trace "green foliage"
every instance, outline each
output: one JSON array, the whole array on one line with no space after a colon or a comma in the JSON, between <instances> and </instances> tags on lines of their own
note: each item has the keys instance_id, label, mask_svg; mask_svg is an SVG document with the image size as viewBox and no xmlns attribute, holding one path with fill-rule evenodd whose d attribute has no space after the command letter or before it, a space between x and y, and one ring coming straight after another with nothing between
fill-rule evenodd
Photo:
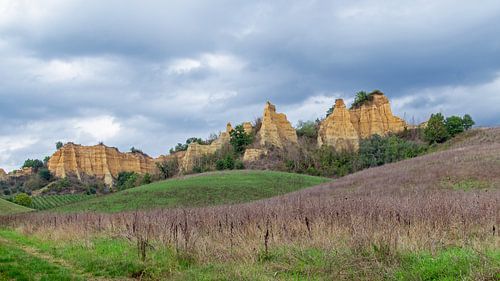
<instances>
[{"instance_id":1,"label":"green foliage","mask_svg":"<svg viewBox=\"0 0 500 281\"><path fill-rule=\"evenodd\" d=\"M234 169L235 165L235 161L232 155L228 154L222 159L218 159L216 162L216 166L217 170L230 170Z\"/></svg>"},{"instance_id":2,"label":"green foliage","mask_svg":"<svg viewBox=\"0 0 500 281\"><path fill-rule=\"evenodd\" d=\"M462 117L463 125L463 126L465 130L469 130L475 123L472 118L469 114L465 114L463 118Z\"/></svg>"},{"instance_id":3,"label":"green foliage","mask_svg":"<svg viewBox=\"0 0 500 281\"><path fill-rule=\"evenodd\" d=\"M125 171L119 173L115 183L117 190L123 190L131 188L138 186L138 183L137 183L139 176L137 173L133 172L125 172Z\"/></svg>"},{"instance_id":4,"label":"green foliage","mask_svg":"<svg viewBox=\"0 0 500 281\"><path fill-rule=\"evenodd\" d=\"M329 179L296 174L268 171L229 171L231 172L214 173L193 177L179 178L153 183L149 185L118 192L54 209L52 211L75 212L87 211L110 212L158 208L183 207L196 207L247 202L279 195L327 182Z\"/></svg>"},{"instance_id":5,"label":"green foliage","mask_svg":"<svg viewBox=\"0 0 500 281\"><path fill-rule=\"evenodd\" d=\"M48 169L46 168L41 168L40 170L39 168L38 175L39 177L44 180L49 181L52 179L52 175Z\"/></svg>"},{"instance_id":6,"label":"green foliage","mask_svg":"<svg viewBox=\"0 0 500 281\"><path fill-rule=\"evenodd\" d=\"M360 142L359 155L360 163L363 168L373 167L382 165L388 163L399 161L404 159L416 157L426 152L427 147L416 143L404 140L396 136L380 137L379 135L375 135Z\"/></svg>"},{"instance_id":7,"label":"green foliage","mask_svg":"<svg viewBox=\"0 0 500 281\"><path fill-rule=\"evenodd\" d=\"M165 179L172 177L178 173L179 171L179 165L177 157L173 156L172 159L169 159L161 162L157 162L156 164L162 178Z\"/></svg>"},{"instance_id":8,"label":"green foliage","mask_svg":"<svg viewBox=\"0 0 500 281\"><path fill-rule=\"evenodd\" d=\"M43 160L44 167L47 167L48 163L50 160L50 156L46 156Z\"/></svg>"},{"instance_id":9,"label":"green foliage","mask_svg":"<svg viewBox=\"0 0 500 281\"><path fill-rule=\"evenodd\" d=\"M230 136L230 142L233 147L234 151L238 154L242 154L245 150L247 146L251 144L253 140L253 136L249 134L245 133L243 125L240 124L234 128L235 129L231 131Z\"/></svg>"},{"instance_id":10,"label":"green foliage","mask_svg":"<svg viewBox=\"0 0 500 281\"><path fill-rule=\"evenodd\" d=\"M349 151L337 151L333 148L324 146L316 152L316 156L319 161L319 165L314 169L311 167L309 167L307 173L310 174L315 175L318 173L324 176L336 176L341 177L346 175L355 171L357 162L357 154Z\"/></svg>"},{"instance_id":11,"label":"green foliage","mask_svg":"<svg viewBox=\"0 0 500 281\"><path fill-rule=\"evenodd\" d=\"M63 143L61 141L57 141L59 142L56 142L56 149L58 150L63 147Z\"/></svg>"},{"instance_id":12,"label":"green foliage","mask_svg":"<svg viewBox=\"0 0 500 281\"><path fill-rule=\"evenodd\" d=\"M296 131L298 136L300 137L302 136L310 138L316 139L318 134L318 129L319 125L318 122L312 121L305 121L299 120Z\"/></svg>"},{"instance_id":13,"label":"green foliage","mask_svg":"<svg viewBox=\"0 0 500 281\"><path fill-rule=\"evenodd\" d=\"M142 185L151 183L152 182L152 178L150 174L148 173L147 173L143 175L142 181L141 183Z\"/></svg>"},{"instance_id":14,"label":"green foliage","mask_svg":"<svg viewBox=\"0 0 500 281\"><path fill-rule=\"evenodd\" d=\"M28 194L24 193L18 193L14 198L14 203L15 203L22 206L29 207L30 207L32 203L32 199L31 198Z\"/></svg>"},{"instance_id":15,"label":"green foliage","mask_svg":"<svg viewBox=\"0 0 500 281\"><path fill-rule=\"evenodd\" d=\"M239 160L235 160L234 168L238 170L246 169L245 168L243 161Z\"/></svg>"},{"instance_id":16,"label":"green foliage","mask_svg":"<svg viewBox=\"0 0 500 281\"><path fill-rule=\"evenodd\" d=\"M181 151L186 151L188 148L189 144L193 143L204 144L210 144L211 140L205 141L200 138L192 137L190 138L188 138L184 144L180 143L178 143L175 147L170 149L170 154Z\"/></svg>"},{"instance_id":17,"label":"green foliage","mask_svg":"<svg viewBox=\"0 0 500 281\"><path fill-rule=\"evenodd\" d=\"M38 159L26 159L22 167L23 168L31 168L35 170L36 171L38 171L38 169L44 166L44 162Z\"/></svg>"},{"instance_id":18,"label":"green foliage","mask_svg":"<svg viewBox=\"0 0 500 281\"><path fill-rule=\"evenodd\" d=\"M449 116L451 117L447 117L446 120L445 125L447 130L450 137L453 137L458 134L463 132L465 130L464 126L464 122L461 117L457 116Z\"/></svg>"},{"instance_id":19,"label":"green foliage","mask_svg":"<svg viewBox=\"0 0 500 281\"><path fill-rule=\"evenodd\" d=\"M360 91L356 93L354 102L353 103L351 107L352 108L358 107L362 105L364 103L369 100L369 95L364 91Z\"/></svg>"},{"instance_id":20,"label":"green foliage","mask_svg":"<svg viewBox=\"0 0 500 281\"><path fill-rule=\"evenodd\" d=\"M444 116L440 113L435 113L437 114L432 114L427 124L427 126L424 130L424 139L431 144L436 143L442 143L449 138L449 133L447 129Z\"/></svg>"},{"instance_id":21,"label":"green foliage","mask_svg":"<svg viewBox=\"0 0 500 281\"><path fill-rule=\"evenodd\" d=\"M145 153L141 150L134 147L131 147L130 150L131 153L136 153L143 154Z\"/></svg>"}]
</instances>

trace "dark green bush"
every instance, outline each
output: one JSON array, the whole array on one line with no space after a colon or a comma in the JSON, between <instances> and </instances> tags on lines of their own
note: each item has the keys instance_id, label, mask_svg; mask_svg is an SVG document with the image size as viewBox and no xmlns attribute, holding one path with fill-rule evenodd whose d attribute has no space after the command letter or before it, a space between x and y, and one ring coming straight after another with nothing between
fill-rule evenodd
<instances>
[{"instance_id":1,"label":"dark green bush","mask_svg":"<svg viewBox=\"0 0 500 281\"><path fill-rule=\"evenodd\" d=\"M318 122L314 121L301 121L301 119L298 123L296 130L298 136L300 137L302 136L314 139L316 139L318 134L318 129L319 125Z\"/></svg>"},{"instance_id":2,"label":"dark green bush","mask_svg":"<svg viewBox=\"0 0 500 281\"><path fill-rule=\"evenodd\" d=\"M461 117L457 116L451 116L447 118L446 119L445 126L450 137L453 137L458 134L463 132L465 130L464 123L463 119Z\"/></svg>"},{"instance_id":3,"label":"dark green bush","mask_svg":"<svg viewBox=\"0 0 500 281\"><path fill-rule=\"evenodd\" d=\"M449 138L449 133L447 129L444 116L440 113L435 113L437 114L432 114L430 118L424 131L424 137L426 141L430 144L437 143L441 143L445 141Z\"/></svg>"},{"instance_id":4,"label":"dark green bush","mask_svg":"<svg viewBox=\"0 0 500 281\"><path fill-rule=\"evenodd\" d=\"M364 168L379 166L384 164L418 156L426 152L427 147L423 145L420 145L414 142L407 141L396 136L380 137L379 135L375 135L360 142L359 155L361 166Z\"/></svg>"},{"instance_id":5,"label":"dark green bush","mask_svg":"<svg viewBox=\"0 0 500 281\"><path fill-rule=\"evenodd\" d=\"M244 126L240 124L233 129L230 134L230 143L233 147L234 152L238 154L242 154L245 150L247 146L251 144L253 140L253 136L251 134L247 134L244 130Z\"/></svg>"},{"instance_id":6,"label":"dark green bush","mask_svg":"<svg viewBox=\"0 0 500 281\"><path fill-rule=\"evenodd\" d=\"M120 172L115 182L115 187L116 185L117 190L123 190L135 187L138 185L138 181L137 181L139 176L137 173L133 172Z\"/></svg>"}]
</instances>

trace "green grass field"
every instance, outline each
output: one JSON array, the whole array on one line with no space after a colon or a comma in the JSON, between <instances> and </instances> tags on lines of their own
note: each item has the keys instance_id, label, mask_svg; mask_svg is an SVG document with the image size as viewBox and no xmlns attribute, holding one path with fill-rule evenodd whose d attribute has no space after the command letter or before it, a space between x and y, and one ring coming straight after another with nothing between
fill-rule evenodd
<instances>
[{"instance_id":1,"label":"green grass field","mask_svg":"<svg viewBox=\"0 0 500 281\"><path fill-rule=\"evenodd\" d=\"M268 171L233 171L231 172L219 172L157 182L131 189L52 209L49 211L70 212L82 212L86 211L107 212L117 212L121 211L173 207L196 207L225 204L243 203L284 194L323 183L331 179L305 175Z\"/></svg>"},{"instance_id":2,"label":"green grass field","mask_svg":"<svg viewBox=\"0 0 500 281\"><path fill-rule=\"evenodd\" d=\"M32 209L19 205L13 203L6 200L0 198L0 215L6 215L20 213L32 211Z\"/></svg>"},{"instance_id":3,"label":"green grass field","mask_svg":"<svg viewBox=\"0 0 500 281\"><path fill-rule=\"evenodd\" d=\"M96 197L92 195L80 194L66 194L64 195L56 195L36 196L32 197L32 208L39 210L44 210L58 207L81 201L84 201Z\"/></svg>"}]
</instances>

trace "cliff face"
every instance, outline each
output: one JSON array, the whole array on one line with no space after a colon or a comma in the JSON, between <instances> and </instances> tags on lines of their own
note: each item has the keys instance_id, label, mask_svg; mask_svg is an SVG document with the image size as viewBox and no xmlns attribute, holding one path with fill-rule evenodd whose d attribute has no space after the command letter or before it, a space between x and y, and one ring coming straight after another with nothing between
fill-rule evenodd
<instances>
[{"instance_id":1,"label":"cliff face","mask_svg":"<svg viewBox=\"0 0 500 281\"><path fill-rule=\"evenodd\" d=\"M71 143L68 143L52 155L48 163L48 168L56 177L65 177L70 174L75 174L80 180L83 173L92 176L103 179L106 184L111 185L113 181L121 171L134 172L142 174L148 173L152 174L156 173L156 166L154 161L151 157L138 153L123 153L114 148L109 147L102 145L88 146L84 146Z\"/></svg>"},{"instance_id":2,"label":"cliff face","mask_svg":"<svg viewBox=\"0 0 500 281\"><path fill-rule=\"evenodd\" d=\"M365 103L358 108L350 109L351 120L356 130L361 138L366 138L376 134L383 136L390 132L401 132L407 125L404 120L393 115L388 98L382 94L374 94L371 101Z\"/></svg>"},{"instance_id":3,"label":"cliff face","mask_svg":"<svg viewBox=\"0 0 500 281\"><path fill-rule=\"evenodd\" d=\"M318 146L327 145L332 146L340 150L344 150L350 147L357 149L359 145L359 140L377 134L383 136L391 132L399 132L404 130L407 125L404 120L393 115L391 110L389 101L386 96L381 93L377 93L370 96L370 100L355 108L347 110L342 99L336 100L335 107L333 113L321 123L318 135Z\"/></svg>"},{"instance_id":4,"label":"cliff face","mask_svg":"<svg viewBox=\"0 0 500 281\"><path fill-rule=\"evenodd\" d=\"M0 168L0 180L7 178L7 173L5 172L6 171Z\"/></svg>"},{"instance_id":5,"label":"cliff face","mask_svg":"<svg viewBox=\"0 0 500 281\"><path fill-rule=\"evenodd\" d=\"M339 150L345 150L351 148L356 149L358 148L359 136L358 132L355 128L351 120L351 114L347 109L342 99L336 99L334 110L322 123L318 132L318 146L326 145L335 147Z\"/></svg>"},{"instance_id":6,"label":"cliff face","mask_svg":"<svg viewBox=\"0 0 500 281\"><path fill-rule=\"evenodd\" d=\"M197 143L193 143L189 145L187 150L180 163L181 171L184 172L191 172L196 163L195 162L201 157L205 155L214 154L225 145L229 144L230 140L230 133L233 129L229 122L226 127L226 131L221 133L218 138L208 145L202 145Z\"/></svg>"},{"instance_id":7,"label":"cliff face","mask_svg":"<svg viewBox=\"0 0 500 281\"><path fill-rule=\"evenodd\" d=\"M281 148L288 144L296 144L298 143L296 131L295 130L287 119L286 115L282 113L276 113L276 107L269 102L267 102L265 107L263 116L262 121L262 125L258 133L260 141L260 145L264 146L267 145L272 145Z\"/></svg>"}]
</instances>

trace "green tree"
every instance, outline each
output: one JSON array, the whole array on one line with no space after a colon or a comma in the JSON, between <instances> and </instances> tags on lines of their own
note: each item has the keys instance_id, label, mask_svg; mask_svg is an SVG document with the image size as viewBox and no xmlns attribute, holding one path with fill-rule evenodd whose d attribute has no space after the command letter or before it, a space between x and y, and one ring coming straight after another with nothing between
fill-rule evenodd
<instances>
[{"instance_id":1,"label":"green tree","mask_svg":"<svg viewBox=\"0 0 500 281\"><path fill-rule=\"evenodd\" d=\"M28 194L24 193L20 193L16 195L14 199L14 203L24 206L29 207L32 205L32 200L30 196Z\"/></svg>"},{"instance_id":2,"label":"green tree","mask_svg":"<svg viewBox=\"0 0 500 281\"><path fill-rule=\"evenodd\" d=\"M43 160L43 163L46 168L50 159L50 156L46 156Z\"/></svg>"},{"instance_id":3,"label":"green tree","mask_svg":"<svg viewBox=\"0 0 500 281\"><path fill-rule=\"evenodd\" d=\"M173 157L173 159L169 159L161 162L157 162L156 164L162 178L165 179L172 177L178 173L179 171L179 163L177 157Z\"/></svg>"},{"instance_id":4,"label":"green tree","mask_svg":"<svg viewBox=\"0 0 500 281\"><path fill-rule=\"evenodd\" d=\"M37 172L40 167L41 169L44 165L44 164L41 160L37 159L26 159L22 167L25 168L31 168Z\"/></svg>"},{"instance_id":5,"label":"green tree","mask_svg":"<svg viewBox=\"0 0 500 281\"><path fill-rule=\"evenodd\" d=\"M137 184L138 174L134 172L120 172L116 180L115 184L118 190L123 190L135 187Z\"/></svg>"},{"instance_id":6,"label":"green tree","mask_svg":"<svg viewBox=\"0 0 500 281\"><path fill-rule=\"evenodd\" d=\"M458 134L464 131L465 130L464 125L464 123L461 117L457 116L451 116L447 118L446 119L446 123L445 121L446 128L450 137L453 137Z\"/></svg>"},{"instance_id":7,"label":"green tree","mask_svg":"<svg viewBox=\"0 0 500 281\"><path fill-rule=\"evenodd\" d=\"M472 118L469 114L465 114L462 119L464 128L465 130L469 130L475 123Z\"/></svg>"},{"instance_id":8,"label":"green tree","mask_svg":"<svg viewBox=\"0 0 500 281\"><path fill-rule=\"evenodd\" d=\"M369 100L369 95L364 91L360 91L356 93L355 99L351 107L352 108L360 106L366 101Z\"/></svg>"},{"instance_id":9,"label":"green tree","mask_svg":"<svg viewBox=\"0 0 500 281\"><path fill-rule=\"evenodd\" d=\"M38 172L38 176L42 179L47 180L45 181L50 181L52 179L52 175L48 169L46 168L40 168Z\"/></svg>"},{"instance_id":10,"label":"green tree","mask_svg":"<svg viewBox=\"0 0 500 281\"><path fill-rule=\"evenodd\" d=\"M151 175L149 173L145 173L147 174L144 174L142 181L142 184L150 184L152 181Z\"/></svg>"},{"instance_id":11,"label":"green tree","mask_svg":"<svg viewBox=\"0 0 500 281\"><path fill-rule=\"evenodd\" d=\"M446 126L444 117L441 113L432 114L427 124L427 126L424 130L424 139L431 144L436 143L441 143L445 141L449 138L449 134Z\"/></svg>"},{"instance_id":12,"label":"green tree","mask_svg":"<svg viewBox=\"0 0 500 281\"><path fill-rule=\"evenodd\" d=\"M63 143L61 141L57 141L59 142L56 142L56 149L58 150L63 147Z\"/></svg>"},{"instance_id":13,"label":"green tree","mask_svg":"<svg viewBox=\"0 0 500 281\"><path fill-rule=\"evenodd\" d=\"M233 147L235 152L239 154L241 154L245 151L246 147L252 143L253 139L252 135L248 134L244 131L244 127L240 124L234 128L235 129L231 131L230 136L230 142Z\"/></svg>"},{"instance_id":14,"label":"green tree","mask_svg":"<svg viewBox=\"0 0 500 281\"><path fill-rule=\"evenodd\" d=\"M317 138L318 124L314 121L305 121L299 120L296 131L298 136L303 136L311 138Z\"/></svg>"}]
</instances>

